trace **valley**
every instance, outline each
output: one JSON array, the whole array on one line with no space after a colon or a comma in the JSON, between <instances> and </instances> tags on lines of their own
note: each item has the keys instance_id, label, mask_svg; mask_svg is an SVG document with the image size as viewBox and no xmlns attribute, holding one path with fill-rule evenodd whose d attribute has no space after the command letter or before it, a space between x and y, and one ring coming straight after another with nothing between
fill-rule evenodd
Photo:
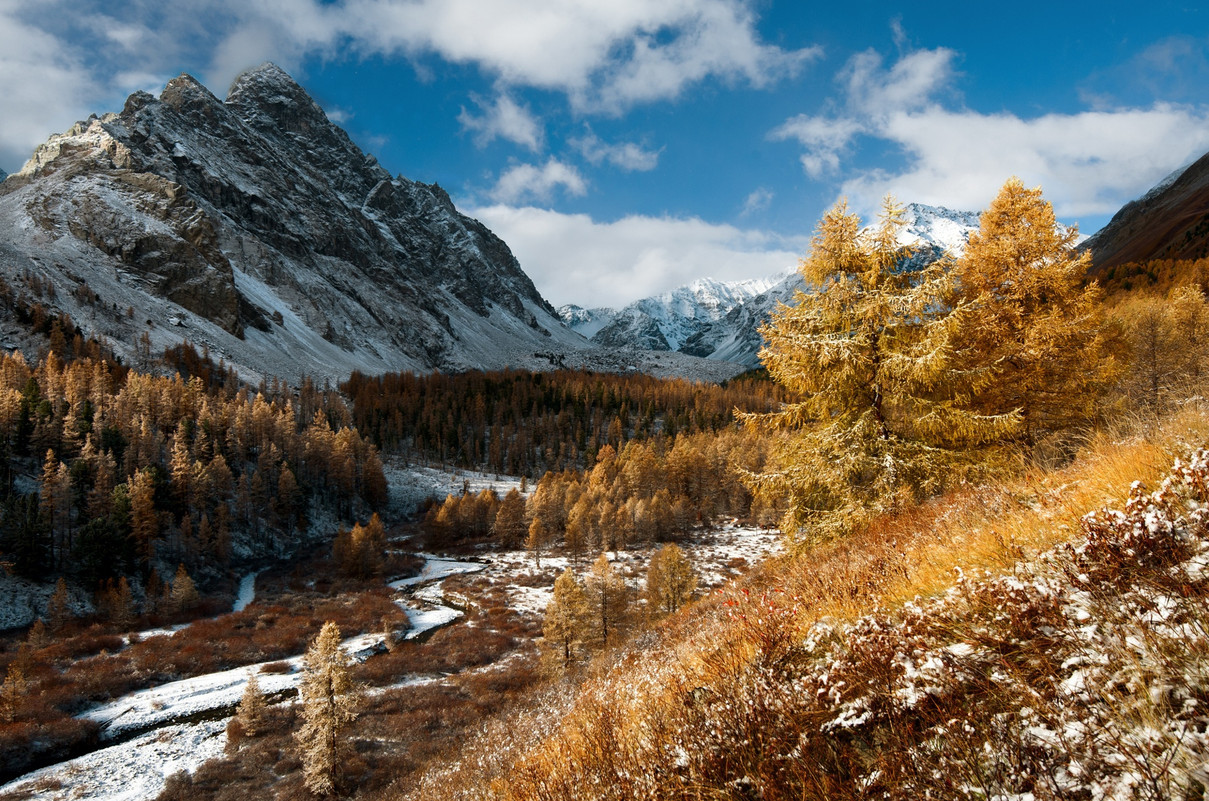
<instances>
[{"instance_id":1,"label":"valley","mask_svg":"<svg viewBox=\"0 0 1209 801\"><path fill-rule=\"evenodd\" d=\"M445 557L410 551L412 534L388 541L388 551L420 565L417 574L384 582L404 616L394 619L390 632L372 631L346 639L342 645L360 666L366 694L380 704L420 686L442 686L455 676L463 680L510 671L535 659L535 637L557 575L571 563L570 556L555 550L543 556L539 567L530 552L472 548L464 555ZM181 770L193 774L206 760L221 759L228 752L226 726L235 710L249 675L256 674L261 688L273 705L294 704L301 663L301 655L250 663L130 692L106 704L89 707L77 717L100 725L94 751L38 770L0 786L0 799L20 799L35 791L38 798L108 797L135 800L156 798L170 777ZM706 592L715 590L784 547L781 532L723 526L699 531L682 543ZM434 647L441 668L428 672L397 672L376 663L389 652L407 663L406 649L430 639L439 630L454 641L464 636L459 627L493 625L492 633L512 632L502 648L476 654L464 663ZM289 592L279 579L292 571L289 565L245 576L233 613L191 625L206 627L206 640L216 644L223 630L263 618L263 610L279 604L275 592L251 591L255 581ZM392 498L414 499L417 485L461 488L468 481L473 492L516 487L519 481L472 474L393 468ZM612 562L631 584L635 595L641 597L646 564L652 551L649 547L612 553ZM129 643L164 638L163 648L191 640L190 625L124 634ZM357 606L359 595L346 590L338 596L340 604Z\"/></svg>"},{"instance_id":2,"label":"valley","mask_svg":"<svg viewBox=\"0 0 1209 801\"><path fill-rule=\"evenodd\" d=\"M733 281L702 279L615 308L549 304L502 238L459 209L441 185L389 175L290 74L270 62L239 74L222 100L187 73L49 138L0 188L0 801L93 797L140 801L323 798L526 801L725 798L934 799L1201 798L1209 781L1208 615L1209 419L1204 400L1209 343L1205 157L1170 175L1090 239L1060 222L1041 190L1009 177L981 214L887 198L872 222L840 199L821 218L797 271ZM552 160L546 166L570 193L575 177Z\"/></svg>"}]
</instances>

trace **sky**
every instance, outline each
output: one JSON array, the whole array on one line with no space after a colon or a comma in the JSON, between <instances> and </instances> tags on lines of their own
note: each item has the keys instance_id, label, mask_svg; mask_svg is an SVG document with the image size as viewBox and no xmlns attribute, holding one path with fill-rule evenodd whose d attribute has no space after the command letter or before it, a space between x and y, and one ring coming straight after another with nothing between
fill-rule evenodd
<instances>
[{"instance_id":1,"label":"sky","mask_svg":"<svg viewBox=\"0 0 1209 801\"><path fill-rule=\"evenodd\" d=\"M708 276L726 281L762 277L795 267L822 212L841 198L868 220L884 195L961 210L982 210L1010 175L1042 188L1062 221L1092 234L1123 204L1209 149L1209 3L820 3L780 0L362 0L0 0L0 170L16 171L40 141L92 113L116 112L133 90L159 91L167 80L187 71L222 98L235 75L269 60L289 71L360 146L395 174L445 187L461 211L482 220L506 241L545 297L556 305L616 306Z\"/></svg>"}]
</instances>

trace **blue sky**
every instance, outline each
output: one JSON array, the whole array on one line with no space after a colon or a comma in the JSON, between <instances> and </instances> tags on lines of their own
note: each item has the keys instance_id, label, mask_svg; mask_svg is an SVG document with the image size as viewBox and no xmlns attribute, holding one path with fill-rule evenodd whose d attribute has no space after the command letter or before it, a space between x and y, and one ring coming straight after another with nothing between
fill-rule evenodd
<instances>
[{"instance_id":1,"label":"blue sky","mask_svg":"<svg viewBox=\"0 0 1209 801\"><path fill-rule=\"evenodd\" d=\"M508 242L544 294L555 304L616 305L705 276L727 279L758 277L794 266L820 214L841 195L867 215L883 194L965 210L981 209L1010 174L1043 188L1063 220L1091 234L1125 202L1209 148L1209 11L1192 3L838 4L727 0L230 0L94 2L90 0L0 0L0 169L15 171L39 141L92 112L116 111L131 90L158 91L170 77L189 71L221 97L237 72L270 59L290 71L355 139L393 172L446 187L462 210L482 219Z\"/></svg>"}]
</instances>

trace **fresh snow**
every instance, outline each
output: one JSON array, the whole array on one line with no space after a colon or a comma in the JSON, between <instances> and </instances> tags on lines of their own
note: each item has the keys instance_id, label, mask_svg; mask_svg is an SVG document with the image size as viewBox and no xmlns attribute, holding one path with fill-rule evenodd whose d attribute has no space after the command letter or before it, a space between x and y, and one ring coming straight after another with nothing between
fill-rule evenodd
<instances>
[{"instance_id":1,"label":"fresh snow","mask_svg":"<svg viewBox=\"0 0 1209 801\"><path fill-rule=\"evenodd\" d=\"M477 494L485 489L494 490L501 498L512 489L521 490L521 478L459 469L445 470L430 467L407 465L395 459L390 459L384 465L384 472L388 480L389 501L392 512L409 517L427 500L443 501L448 495L460 495L467 487L470 494ZM523 495L528 495L536 482L531 482Z\"/></svg>"},{"instance_id":2,"label":"fresh snow","mask_svg":"<svg viewBox=\"0 0 1209 801\"><path fill-rule=\"evenodd\" d=\"M77 799L93 799L109 801L141 801L155 798L163 789L167 778L180 771L193 771L203 762L222 755L226 745L226 720L163 727L127 742L101 749L65 763L44 768L0 787L0 795L32 793L32 797L45 801L67 801Z\"/></svg>"},{"instance_id":3,"label":"fresh snow","mask_svg":"<svg viewBox=\"0 0 1209 801\"><path fill-rule=\"evenodd\" d=\"M243 611L255 599L255 582L257 577L261 571L257 571L244 575L241 580L236 598L233 605L232 612L235 613Z\"/></svg>"}]
</instances>

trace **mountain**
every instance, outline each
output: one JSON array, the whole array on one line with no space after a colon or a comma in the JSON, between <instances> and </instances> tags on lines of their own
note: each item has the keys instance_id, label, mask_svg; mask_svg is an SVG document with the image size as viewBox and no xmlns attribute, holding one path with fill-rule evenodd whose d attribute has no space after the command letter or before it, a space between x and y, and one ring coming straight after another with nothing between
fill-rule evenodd
<instances>
[{"instance_id":1,"label":"mountain","mask_svg":"<svg viewBox=\"0 0 1209 801\"><path fill-rule=\"evenodd\" d=\"M1198 259L1209 255L1209 153L1187 166L1172 173L1141 197L1127 204L1115 214L1107 225L1081 245L1090 250L1093 264L1091 275L1097 276L1118 265L1161 259Z\"/></svg>"},{"instance_id":2,"label":"mountain","mask_svg":"<svg viewBox=\"0 0 1209 801\"><path fill-rule=\"evenodd\" d=\"M646 348L657 351L676 350L684 354L727 362L736 362L750 368L759 366L758 352L763 342L758 330L780 303L787 303L804 284L799 273L794 271L764 279L731 283L706 280L631 304L620 311L563 306L558 313L568 325L597 344ZM911 203L904 210L906 225L899 235L899 244L916 248L911 262L928 263L941 257L946 252L961 253L970 233L978 228L980 214Z\"/></svg>"},{"instance_id":3,"label":"mountain","mask_svg":"<svg viewBox=\"0 0 1209 801\"><path fill-rule=\"evenodd\" d=\"M158 98L143 92L132 94L120 113L91 117L41 145L22 169L0 184L0 272L11 285L35 288L39 301L70 315L86 334L110 341L123 357L143 359L187 339L230 364L247 378L312 376L340 380L356 369L364 372L581 365L605 369L646 368L650 359L602 351L565 327L502 241L478 221L459 213L443 188L390 175L371 155L364 154L288 74L267 63L237 77L223 101L187 74L168 82ZM692 366L663 359L653 372L692 372Z\"/></svg>"},{"instance_id":4,"label":"mountain","mask_svg":"<svg viewBox=\"0 0 1209 801\"><path fill-rule=\"evenodd\" d=\"M619 310L604 308L585 309L574 305L559 307L558 314L569 327L595 342L609 347L634 346L650 350L667 351L679 350L681 345L703 327L722 318L735 307L766 291L776 284L780 277L733 282L724 282L706 278L664 293L637 301Z\"/></svg>"}]
</instances>

